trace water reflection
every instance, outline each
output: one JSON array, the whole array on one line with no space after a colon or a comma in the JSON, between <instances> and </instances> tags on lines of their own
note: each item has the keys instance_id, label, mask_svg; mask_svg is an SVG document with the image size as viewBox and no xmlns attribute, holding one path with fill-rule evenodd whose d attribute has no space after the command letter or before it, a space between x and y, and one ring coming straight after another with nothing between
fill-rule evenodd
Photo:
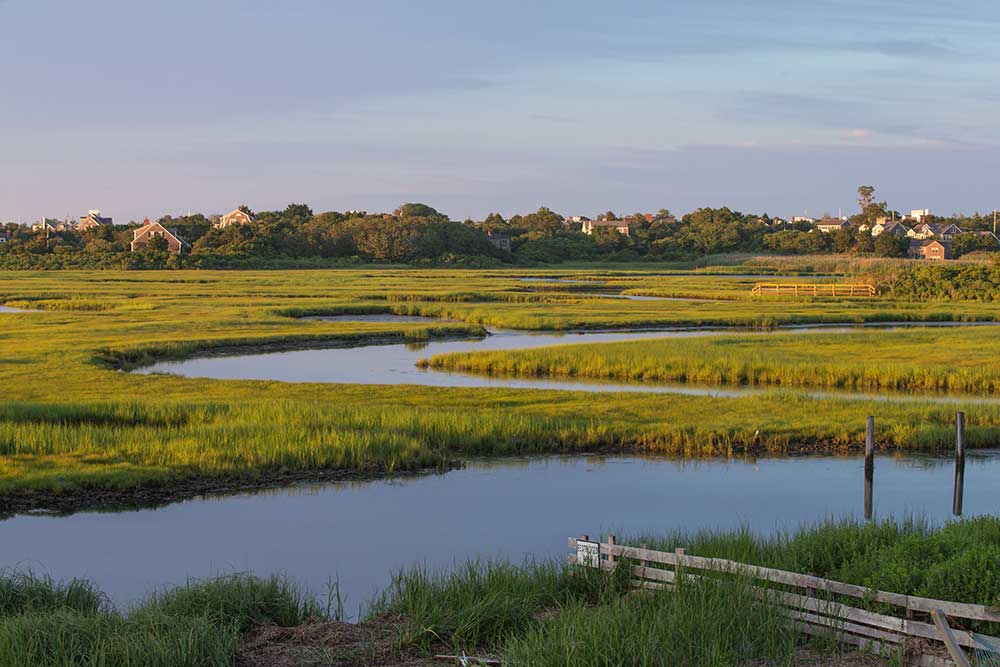
<instances>
[{"instance_id":1,"label":"water reflection","mask_svg":"<svg viewBox=\"0 0 1000 667\"><path fill-rule=\"evenodd\" d=\"M608 381L597 379L491 376L453 371L421 369L416 364L422 359L455 352L516 350L577 343L607 343L654 339L664 339L730 335L767 337L780 334L845 333L868 327L879 327L887 330L913 326L995 326L999 323L889 323L858 325L799 325L761 331L727 328L696 328L670 327L641 330L603 330L552 332L490 330L490 336L455 339L312 349L224 356L198 357L177 361L160 362L135 372L142 373L163 373L202 378L358 384L409 384L440 387L487 387L545 389L566 391L655 393L725 397L768 393L776 389L768 386L682 384L674 383ZM809 397L896 401L935 401L945 403L991 403L996 399L950 393L864 392L845 390L805 390L781 387L782 391ZM435 321L432 317L420 321Z\"/></svg>"},{"instance_id":2,"label":"water reflection","mask_svg":"<svg viewBox=\"0 0 1000 667\"><path fill-rule=\"evenodd\" d=\"M878 484L866 479L863 457L812 457L691 460L597 455L476 461L457 471L366 482L344 481L185 501L161 508L111 513L86 512L64 517L19 516L0 522L0 566L30 567L63 578L89 576L120 602L134 601L155 587L183 583L187 579L243 570L263 574L285 571L319 594L330 576L339 576L351 611L387 582L392 571L419 563L438 569L474 557L542 558L563 556L565 536L586 533L663 534L676 530L747 528L765 534L832 517L920 515L935 523L949 519L954 509L953 455L878 456ZM1000 487L993 482L1000 473L1000 453L979 451L967 457L960 481L963 513L993 513L1000 504Z\"/></svg>"}]
</instances>

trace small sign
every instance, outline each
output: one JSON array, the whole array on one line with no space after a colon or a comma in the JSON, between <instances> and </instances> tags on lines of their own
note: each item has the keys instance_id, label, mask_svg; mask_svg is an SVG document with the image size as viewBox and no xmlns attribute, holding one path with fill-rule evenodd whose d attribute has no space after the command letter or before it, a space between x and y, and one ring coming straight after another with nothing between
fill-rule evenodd
<instances>
[{"instance_id":1,"label":"small sign","mask_svg":"<svg viewBox=\"0 0 1000 667\"><path fill-rule=\"evenodd\" d=\"M593 567L599 567L600 549L599 543L589 541L577 540L577 564L582 566Z\"/></svg>"}]
</instances>

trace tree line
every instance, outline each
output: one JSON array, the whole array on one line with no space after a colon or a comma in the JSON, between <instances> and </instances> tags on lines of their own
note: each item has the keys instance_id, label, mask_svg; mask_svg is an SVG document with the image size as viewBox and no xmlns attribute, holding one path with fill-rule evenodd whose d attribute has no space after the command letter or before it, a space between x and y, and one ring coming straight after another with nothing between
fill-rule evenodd
<instances>
[{"instance_id":1,"label":"tree line","mask_svg":"<svg viewBox=\"0 0 1000 667\"><path fill-rule=\"evenodd\" d=\"M862 211L851 219L855 229L821 233L807 223L779 223L765 214L745 213L727 208L700 208L677 218L664 208L653 215L625 215L630 234L621 234L612 227L596 227L590 235L548 208L506 219L495 212L482 220L455 221L426 204L408 202L389 214L315 212L306 204L290 204L283 210L258 212L251 223L218 229L206 215L164 216L158 220L188 243L180 257L169 254L164 243L151 243L139 252L129 252L135 226L101 226L85 231L35 231L12 223L2 226L9 241L0 245L0 269L54 268L256 268L330 265L371 262L482 267L574 261L639 261L680 260L727 252L762 252L782 254L850 253L886 257L906 256L908 242L886 233L877 237L856 228L892 212L865 192L860 201ZM935 218L935 222L954 222L966 230L989 229L993 221L988 216ZM988 241L971 234L953 241L955 254L993 248ZM509 239L509 247L491 242L491 237ZM619 217L609 211L600 218L614 221Z\"/></svg>"}]
</instances>

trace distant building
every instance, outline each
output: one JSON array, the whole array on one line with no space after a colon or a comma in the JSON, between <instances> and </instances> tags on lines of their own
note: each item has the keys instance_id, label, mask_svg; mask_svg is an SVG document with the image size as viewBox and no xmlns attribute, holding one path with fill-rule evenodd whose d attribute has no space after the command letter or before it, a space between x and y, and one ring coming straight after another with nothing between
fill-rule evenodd
<instances>
[{"instance_id":1,"label":"distant building","mask_svg":"<svg viewBox=\"0 0 1000 667\"><path fill-rule=\"evenodd\" d=\"M254 221L254 216L249 211L245 204L222 216L213 226L217 228L222 229L232 226L249 224Z\"/></svg>"},{"instance_id":2,"label":"distant building","mask_svg":"<svg viewBox=\"0 0 1000 667\"><path fill-rule=\"evenodd\" d=\"M6 243L10 241L11 235L9 231L4 230L0 230L0 243Z\"/></svg>"},{"instance_id":3,"label":"distant building","mask_svg":"<svg viewBox=\"0 0 1000 667\"><path fill-rule=\"evenodd\" d=\"M908 234L911 238L922 240L936 238L946 242L950 241L957 235L964 232L954 224L947 224L923 223L914 227Z\"/></svg>"},{"instance_id":4,"label":"distant building","mask_svg":"<svg viewBox=\"0 0 1000 667\"><path fill-rule=\"evenodd\" d=\"M815 229L821 232L826 233L849 229L851 224L848 221L837 218L825 218L815 224Z\"/></svg>"},{"instance_id":5,"label":"distant building","mask_svg":"<svg viewBox=\"0 0 1000 667\"><path fill-rule=\"evenodd\" d=\"M581 224L586 221L590 221L590 218L586 216L575 215L566 218L565 221L568 224Z\"/></svg>"},{"instance_id":6,"label":"distant building","mask_svg":"<svg viewBox=\"0 0 1000 667\"><path fill-rule=\"evenodd\" d=\"M877 223L871 229L871 234L874 238L884 233L888 233L900 238L909 236L911 231L907 226L895 221L887 221L883 218L879 218Z\"/></svg>"},{"instance_id":7,"label":"distant building","mask_svg":"<svg viewBox=\"0 0 1000 667\"><path fill-rule=\"evenodd\" d=\"M910 220L917 222L923 222L924 218L930 217L932 215L930 209L919 209L915 210L911 210L909 215L904 218Z\"/></svg>"},{"instance_id":8,"label":"distant building","mask_svg":"<svg viewBox=\"0 0 1000 667\"><path fill-rule=\"evenodd\" d=\"M803 222L811 224L815 223L816 221L815 219L810 217L804 216L793 216L791 220L793 224L794 223L798 223Z\"/></svg>"},{"instance_id":9,"label":"distant building","mask_svg":"<svg viewBox=\"0 0 1000 667\"><path fill-rule=\"evenodd\" d=\"M36 232L43 231L60 231L60 228L64 228L64 223L56 219L52 219L43 217L40 221L36 222L31 225L31 230Z\"/></svg>"},{"instance_id":10,"label":"distant building","mask_svg":"<svg viewBox=\"0 0 1000 667\"><path fill-rule=\"evenodd\" d=\"M85 231L107 225L113 225L113 219L109 217L108 218L102 217L100 210L90 210L86 216L82 216L76 226L77 231Z\"/></svg>"},{"instance_id":11,"label":"distant building","mask_svg":"<svg viewBox=\"0 0 1000 667\"><path fill-rule=\"evenodd\" d=\"M511 239L510 235L494 232L489 232L487 236L490 242L499 250L507 252L511 252L512 248Z\"/></svg>"},{"instance_id":12,"label":"distant building","mask_svg":"<svg viewBox=\"0 0 1000 667\"><path fill-rule=\"evenodd\" d=\"M937 261L952 259L950 244L937 240L920 240L914 239L911 240L908 253L911 258L916 259L934 260Z\"/></svg>"},{"instance_id":13,"label":"distant building","mask_svg":"<svg viewBox=\"0 0 1000 667\"><path fill-rule=\"evenodd\" d=\"M131 243L131 251L134 252L145 248L148 243L155 238L162 238L166 240L168 251L172 254L178 255L183 253L184 248L189 245L177 235L177 231L163 227L159 222L151 222L147 219L145 219L143 226L134 230L134 237Z\"/></svg>"},{"instance_id":14,"label":"distant building","mask_svg":"<svg viewBox=\"0 0 1000 667\"><path fill-rule=\"evenodd\" d=\"M630 226L628 221L618 220L600 220L596 221L586 220L582 224L581 231L587 235L591 235L594 229L599 227L615 229L619 233L626 236L630 235Z\"/></svg>"}]
</instances>

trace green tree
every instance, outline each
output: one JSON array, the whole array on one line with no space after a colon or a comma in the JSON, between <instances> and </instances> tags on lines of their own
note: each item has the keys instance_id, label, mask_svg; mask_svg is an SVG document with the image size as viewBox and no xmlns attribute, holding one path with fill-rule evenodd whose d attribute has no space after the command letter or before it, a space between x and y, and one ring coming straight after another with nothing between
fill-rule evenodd
<instances>
[{"instance_id":1,"label":"green tree","mask_svg":"<svg viewBox=\"0 0 1000 667\"><path fill-rule=\"evenodd\" d=\"M447 219L447 216L445 216L432 207L422 203L405 203L396 209L393 213L394 216L402 218L440 218Z\"/></svg>"},{"instance_id":2,"label":"green tree","mask_svg":"<svg viewBox=\"0 0 1000 667\"><path fill-rule=\"evenodd\" d=\"M870 185L863 185L858 187L858 190L860 210L864 213L867 208L874 203L875 187Z\"/></svg>"}]
</instances>

